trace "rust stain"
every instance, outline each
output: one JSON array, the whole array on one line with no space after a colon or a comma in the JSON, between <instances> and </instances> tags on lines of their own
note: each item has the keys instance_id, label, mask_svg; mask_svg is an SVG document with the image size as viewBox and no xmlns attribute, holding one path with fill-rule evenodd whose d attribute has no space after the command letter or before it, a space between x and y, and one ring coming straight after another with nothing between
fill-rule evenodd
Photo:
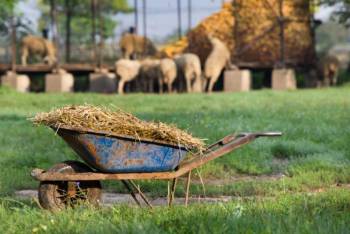
<instances>
[{"instance_id":1,"label":"rust stain","mask_svg":"<svg viewBox=\"0 0 350 234\"><path fill-rule=\"evenodd\" d=\"M140 159L128 159L124 160L124 166L135 165L142 165L144 162L144 160Z\"/></svg>"}]
</instances>

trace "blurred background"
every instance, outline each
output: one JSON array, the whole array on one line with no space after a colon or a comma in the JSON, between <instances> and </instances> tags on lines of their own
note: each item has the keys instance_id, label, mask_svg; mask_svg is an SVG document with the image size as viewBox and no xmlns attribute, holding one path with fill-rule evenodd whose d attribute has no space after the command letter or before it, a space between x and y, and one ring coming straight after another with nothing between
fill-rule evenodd
<instances>
[{"instance_id":1,"label":"blurred background","mask_svg":"<svg viewBox=\"0 0 350 234\"><path fill-rule=\"evenodd\" d=\"M331 63L336 64L337 86L348 81L349 45L350 40L348 27L349 7L347 1L321 0L266 0L256 1L226 0L115 0L111 1L95 0L61 0L57 1L43 0L5 0L1 8L0 17L0 73L5 74L10 68L11 63L21 64L21 40L27 35L35 35L52 40L59 49L58 57L61 64L71 64L72 69L67 70L75 74L75 91L87 91L89 86L88 75L95 67L81 66L88 64L104 65L112 71L114 63L123 56L118 42L127 31L148 38L165 57L171 57L188 52L198 55L203 68L211 48L206 34L212 34L222 40L229 47L232 62L241 69L251 69L253 80L252 89L271 87L271 73L275 67L286 67L295 69L297 86L301 88L308 87L319 87L318 82L324 74L324 69ZM17 65L17 72L27 74L31 71L31 91L43 91L43 75L49 68L26 69ZM223 90L223 74L213 89L217 91ZM39 63L38 59L32 58L32 64ZM16 43L16 50L12 47ZM32 79L37 76L41 79Z\"/></svg>"}]
</instances>

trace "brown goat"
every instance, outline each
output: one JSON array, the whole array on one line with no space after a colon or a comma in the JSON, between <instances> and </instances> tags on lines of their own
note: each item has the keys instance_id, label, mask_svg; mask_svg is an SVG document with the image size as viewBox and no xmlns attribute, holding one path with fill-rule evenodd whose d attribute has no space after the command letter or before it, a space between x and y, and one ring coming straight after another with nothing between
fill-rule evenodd
<instances>
[{"instance_id":1,"label":"brown goat","mask_svg":"<svg viewBox=\"0 0 350 234\"><path fill-rule=\"evenodd\" d=\"M32 35L27 35L29 36L25 36L22 40L22 44L21 59L22 65L27 65L27 60L29 55L33 56L38 55L42 58L44 62L50 64L48 65L52 65L57 61L56 54L56 49L53 43L50 41L41 37L34 36Z\"/></svg>"},{"instance_id":2,"label":"brown goat","mask_svg":"<svg viewBox=\"0 0 350 234\"><path fill-rule=\"evenodd\" d=\"M125 33L122 37L119 43L119 45L123 55L123 58L127 59L131 59L132 55L136 55L136 57L153 56L157 55L157 49L150 39L149 39L145 37L130 33Z\"/></svg>"}]
</instances>

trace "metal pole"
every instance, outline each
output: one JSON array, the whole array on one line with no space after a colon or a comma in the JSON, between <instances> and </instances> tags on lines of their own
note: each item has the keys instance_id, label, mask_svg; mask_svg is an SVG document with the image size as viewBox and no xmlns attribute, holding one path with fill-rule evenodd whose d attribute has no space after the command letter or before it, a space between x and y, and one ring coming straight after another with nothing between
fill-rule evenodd
<instances>
[{"instance_id":1,"label":"metal pole","mask_svg":"<svg viewBox=\"0 0 350 234\"><path fill-rule=\"evenodd\" d=\"M66 18L66 62L69 63L70 61L70 55L71 45L70 47L71 41L71 17L72 15L70 2L69 0L65 0L65 4Z\"/></svg>"},{"instance_id":2,"label":"metal pole","mask_svg":"<svg viewBox=\"0 0 350 234\"><path fill-rule=\"evenodd\" d=\"M280 62L282 67L285 67L285 34L284 30L285 25L283 9L283 0L280 0L279 3L279 11L280 17L279 15L280 33Z\"/></svg>"},{"instance_id":3,"label":"metal pole","mask_svg":"<svg viewBox=\"0 0 350 234\"><path fill-rule=\"evenodd\" d=\"M147 4L146 0L143 0L143 33L146 38L147 36Z\"/></svg>"},{"instance_id":4,"label":"metal pole","mask_svg":"<svg viewBox=\"0 0 350 234\"><path fill-rule=\"evenodd\" d=\"M97 63L97 54L96 37L96 4L97 6L96 0L91 0L91 7L92 25L92 32L91 37L93 45L93 61L95 67Z\"/></svg>"},{"instance_id":5,"label":"metal pole","mask_svg":"<svg viewBox=\"0 0 350 234\"><path fill-rule=\"evenodd\" d=\"M182 37L182 31L181 24L182 26L181 15L181 0L177 0L177 7L178 23L178 36L180 40Z\"/></svg>"},{"instance_id":6,"label":"metal pole","mask_svg":"<svg viewBox=\"0 0 350 234\"><path fill-rule=\"evenodd\" d=\"M15 73L16 73L16 56L17 52L16 47L16 25L15 18L16 17L12 16L11 21L11 28L12 32L11 37L12 55L12 72Z\"/></svg>"},{"instance_id":7,"label":"metal pole","mask_svg":"<svg viewBox=\"0 0 350 234\"><path fill-rule=\"evenodd\" d=\"M192 0L188 0L188 31L190 31L192 27Z\"/></svg>"},{"instance_id":8,"label":"metal pole","mask_svg":"<svg viewBox=\"0 0 350 234\"><path fill-rule=\"evenodd\" d=\"M147 7L146 3L147 4L146 0L143 0L143 34L145 39L147 38ZM146 39L145 41L144 39L143 51L144 55L146 52Z\"/></svg>"},{"instance_id":9,"label":"metal pole","mask_svg":"<svg viewBox=\"0 0 350 234\"><path fill-rule=\"evenodd\" d=\"M99 1L98 5L97 3L97 9L99 24L99 44L98 62L98 67L101 68L102 68L103 61L103 57L104 39L104 25L103 16L101 10L102 1Z\"/></svg>"},{"instance_id":10,"label":"metal pole","mask_svg":"<svg viewBox=\"0 0 350 234\"><path fill-rule=\"evenodd\" d=\"M234 19L234 41L235 45L234 54L234 61L237 61L238 59L238 55L239 47L240 47L238 31L239 27L239 5L238 0L233 0Z\"/></svg>"},{"instance_id":11,"label":"metal pole","mask_svg":"<svg viewBox=\"0 0 350 234\"><path fill-rule=\"evenodd\" d=\"M55 65L56 69L59 67L59 60L60 56L59 51L60 51L59 46L58 35L57 20L57 16L56 5L54 0L50 0L50 7L51 23L52 35L53 41L57 49L56 48L56 52L57 60Z\"/></svg>"},{"instance_id":12,"label":"metal pole","mask_svg":"<svg viewBox=\"0 0 350 234\"><path fill-rule=\"evenodd\" d=\"M134 22L135 34L139 33L138 32L138 25L139 24L138 20L139 22L138 17L138 0L134 0Z\"/></svg>"}]
</instances>

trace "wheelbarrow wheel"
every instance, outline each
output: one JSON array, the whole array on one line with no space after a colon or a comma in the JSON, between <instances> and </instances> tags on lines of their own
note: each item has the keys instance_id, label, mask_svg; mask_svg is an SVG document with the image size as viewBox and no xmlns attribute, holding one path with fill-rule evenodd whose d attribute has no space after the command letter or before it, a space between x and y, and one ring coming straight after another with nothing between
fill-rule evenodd
<instances>
[{"instance_id":1,"label":"wheelbarrow wheel","mask_svg":"<svg viewBox=\"0 0 350 234\"><path fill-rule=\"evenodd\" d=\"M39 201L41 206L46 209L54 211L63 209L67 207L73 207L78 205L87 203L95 206L99 205L101 198L101 185L99 181L42 181L39 186ZM66 161L58 164L49 169L48 172L71 173L75 173L92 172L92 170L86 165L80 162L76 161Z\"/></svg>"}]
</instances>

